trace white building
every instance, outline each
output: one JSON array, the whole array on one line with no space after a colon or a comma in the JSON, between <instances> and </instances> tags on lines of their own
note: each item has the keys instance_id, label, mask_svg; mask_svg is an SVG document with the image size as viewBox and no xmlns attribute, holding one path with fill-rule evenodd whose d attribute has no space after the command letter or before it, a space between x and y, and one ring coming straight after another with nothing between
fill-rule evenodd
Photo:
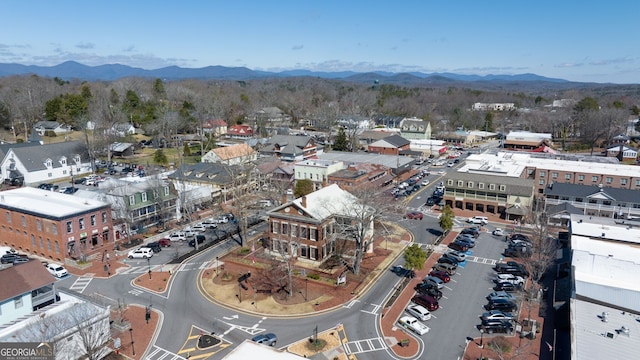
<instances>
[{"instance_id":1,"label":"white building","mask_svg":"<svg viewBox=\"0 0 640 360\"><path fill-rule=\"evenodd\" d=\"M306 160L295 163L294 178L297 181L305 179L313 181L316 189L320 189L327 180L329 175L344 168L343 162L339 161L314 159L312 160Z\"/></svg>"}]
</instances>

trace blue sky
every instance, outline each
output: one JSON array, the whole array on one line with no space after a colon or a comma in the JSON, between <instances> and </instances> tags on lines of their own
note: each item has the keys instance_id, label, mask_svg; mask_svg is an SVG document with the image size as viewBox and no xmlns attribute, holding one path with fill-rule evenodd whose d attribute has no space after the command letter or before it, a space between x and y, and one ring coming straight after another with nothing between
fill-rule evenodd
<instances>
[{"instance_id":1,"label":"blue sky","mask_svg":"<svg viewBox=\"0 0 640 360\"><path fill-rule=\"evenodd\" d=\"M274 71L297 69L332 71L448 72L479 75L533 73L544 76L584 82L640 84L640 1L548 0L528 1L432 0L413 1L341 0L306 1L252 0L219 1L211 0L154 1L140 0L79 1L63 0L3 0L2 5L2 30L0 34L0 63L14 63L49 66L72 60L91 66L116 63L148 69L154 69L172 65L194 68L216 65Z\"/></svg>"}]
</instances>

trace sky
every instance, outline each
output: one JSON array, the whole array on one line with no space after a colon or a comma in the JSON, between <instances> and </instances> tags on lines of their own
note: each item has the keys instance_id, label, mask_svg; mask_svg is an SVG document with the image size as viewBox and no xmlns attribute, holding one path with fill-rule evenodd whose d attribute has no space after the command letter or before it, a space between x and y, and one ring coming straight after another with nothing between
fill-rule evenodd
<instances>
[{"instance_id":1,"label":"sky","mask_svg":"<svg viewBox=\"0 0 640 360\"><path fill-rule=\"evenodd\" d=\"M372 71L474 74L479 75L532 73L543 76L581 82L640 84L640 0L599 1L591 0L509 0L423 0L369 1L355 0L232 0L165 1L131 0L76 1L68 0L3 0L0 30L0 63L50 66L71 60L91 66L115 63L147 69L155 69L174 65L187 68L198 68L217 65L271 71L302 69L317 71Z\"/></svg>"}]
</instances>

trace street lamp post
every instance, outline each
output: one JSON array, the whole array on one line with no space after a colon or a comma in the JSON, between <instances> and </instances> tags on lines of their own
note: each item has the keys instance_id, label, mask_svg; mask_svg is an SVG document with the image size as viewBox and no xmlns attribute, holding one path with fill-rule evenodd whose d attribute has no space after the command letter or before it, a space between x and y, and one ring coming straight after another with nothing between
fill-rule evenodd
<instances>
[{"instance_id":1,"label":"street lamp post","mask_svg":"<svg viewBox=\"0 0 640 360\"><path fill-rule=\"evenodd\" d=\"M132 333L133 333L133 329L131 327L129 330L131 341L132 352L132 356L135 356L135 352L133 336Z\"/></svg>"},{"instance_id":2,"label":"street lamp post","mask_svg":"<svg viewBox=\"0 0 640 360\"><path fill-rule=\"evenodd\" d=\"M305 301L308 301L308 278L305 278Z\"/></svg>"},{"instance_id":3,"label":"street lamp post","mask_svg":"<svg viewBox=\"0 0 640 360\"><path fill-rule=\"evenodd\" d=\"M148 266L148 271L149 279L152 279L152 274L150 273L152 273L150 265L150 258L147 258Z\"/></svg>"},{"instance_id":4,"label":"street lamp post","mask_svg":"<svg viewBox=\"0 0 640 360\"><path fill-rule=\"evenodd\" d=\"M484 344L483 346L483 341L484 329L480 329L481 336L480 345L479 344L480 348L483 348Z\"/></svg>"},{"instance_id":5,"label":"street lamp post","mask_svg":"<svg viewBox=\"0 0 640 360\"><path fill-rule=\"evenodd\" d=\"M219 259L218 255L217 257L216 255L216 278L218 275Z\"/></svg>"}]
</instances>

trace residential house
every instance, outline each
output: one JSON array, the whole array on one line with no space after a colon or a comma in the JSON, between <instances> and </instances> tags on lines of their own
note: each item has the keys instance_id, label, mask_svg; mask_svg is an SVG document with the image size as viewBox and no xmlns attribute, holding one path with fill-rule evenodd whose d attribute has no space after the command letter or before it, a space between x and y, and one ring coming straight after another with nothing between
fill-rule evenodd
<instances>
[{"instance_id":1,"label":"residential house","mask_svg":"<svg viewBox=\"0 0 640 360\"><path fill-rule=\"evenodd\" d=\"M366 217L366 207L360 206L357 198L337 185L333 184L307 195L284 204L267 213L269 226L267 243L265 241L266 250L277 256L287 257L292 256L299 260L303 260L320 263L327 259L334 254L353 256L355 247L353 236L346 228L352 229L362 225L370 226L364 231L363 248L370 252L373 235L373 221L366 222L366 224L358 223L357 218Z\"/></svg>"},{"instance_id":2,"label":"residential house","mask_svg":"<svg viewBox=\"0 0 640 360\"><path fill-rule=\"evenodd\" d=\"M44 351L43 356L37 356L33 358L49 358L48 355L57 360L102 359L112 352L109 345L112 341L110 327L110 308L93 302L82 295L61 289L57 294L60 299L55 304L30 312L19 319L7 325L0 327L0 341L6 346L10 343L21 343L22 348L27 342L37 345L40 351ZM52 276L46 272L42 276L43 281L52 281ZM15 286L15 277L3 282ZM44 288L34 288L31 293L38 292ZM35 287L30 284L20 284L24 287ZM36 262L38 266L44 270L40 263ZM43 296L39 292L37 296Z\"/></svg>"},{"instance_id":3,"label":"residential house","mask_svg":"<svg viewBox=\"0 0 640 360\"><path fill-rule=\"evenodd\" d=\"M317 157L323 153L323 147L317 144L315 140L310 136L298 135L275 135L268 140L262 147L260 151L261 156L272 156L280 159L283 161L300 161Z\"/></svg>"},{"instance_id":4,"label":"residential house","mask_svg":"<svg viewBox=\"0 0 640 360\"><path fill-rule=\"evenodd\" d=\"M0 329L23 318L39 308L46 306L55 302L56 298L56 280L46 269L40 261L32 260L25 263L13 265L2 265L0 268L0 283L4 284L0 288Z\"/></svg>"},{"instance_id":5,"label":"residential house","mask_svg":"<svg viewBox=\"0 0 640 360\"><path fill-rule=\"evenodd\" d=\"M364 131L360 134L358 136L359 145L364 149L370 144L376 141L383 139L388 136L396 134L399 135L401 131L394 131L397 129L379 129L375 130L368 130Z\"/></svg>"},{"instance_id":6,"label":"residential house","mask_svg":"<svg viewBox=\"0 0 640 360\"><path fill-rule=\"evenodd\" d=\"M266 126L271 127L290 123L292 117L277 107L266 107L257 111L254 116L255 120L258 124L264 124L261 126Z\"/></svg>"},{"instance_id":7,"label":"residential house","mask_svg":"<svg viewBox=\"0 0 640 360\"><path fill-rule=\"evenodd\" d=\"M568 203L580 210L583 215L599 217L606 217L618 219L627 219L640 218L640 191L636 190L619 188L606 187L602 185L589 185L565 183L551 183L545 189L545 200L546 206L556 205L564 203Z\"/></svg>"},{"instance_id":8,"label":"residential house","mask_svg":"<svg viewBox=\"0 0 640 360\"><path fill-rule=\"evenodd\" d=\"M431 127L430 122L421 119L415 118L405 118L400 122L400 127L401 131L400 136L408 140L431 140Z\"/></svg>"},{"instance_id":9,"label":"residential house","mask_svg":"<svg viewBox=\"0 0 640 360\"><path fill-rule=\"evenodd\" d=\"M261 189L267 191L272 191L283 195L289 189L293 189L295 178L294 180L295 170L295 163L288 162L284 162L279 159L271 157L267 157L263 158L259 158L256 162L257 163L256 168L259 179L258 183Z\"/></svg>"},{"instance_id":10,"label":"residential house","mask_svg":"<svg viewBox=\"0 0 640 360\"><path fill-rule=\"evenodd\" d=\"M24 252L61 262L67 259L84 259L100 254L108 248L113 248L114 243L111 207L106 203L90 199L83 199L70 195L28 187L24 187L0 192L0 211L5 212L0 218L0 243Z\"/></svg>"},{"instance_id":11,"label":"residential house","mask_svg":"<svg viewBox=\"0 0 640 360\"><path fill-rule=\"evenodd\" d=\"M116 136L120 137L124 137L128 135L132 135L136 133L135 127L130 123L119 123L115 124L109 129L109 133Z\"/></svg>"},{"instance_id":12,"label":"residential house","mask_svg":"<svg viewBox=\"0 0 640 360\"><path fill-rule=\"evenodd\" d=\"M201 162L206 162L221 163L229 165L245 164L256 160L258 153L246 143L242 143L229 146L216 148L211 150L201 157Z\"/></svg>"},{"instance_id":13,"label":"residential house","mask_svg":"<svg viewBox=\"0 0 640 360\"><path fill-rule=\"evenodd\" d=\"M617 144L613 144L607 147L605 152L605 156L609 157L613 157L617 158L621 162L629 162L634 163L638 158L638 149L632 147L623 143L619 143Z\"/></svg>"},{"instance_id":14,"label":"residential house","mask_svg":"<svg viewBox=\"0 0 640 360\"><path fill-rule=\"evenodd\" d=\"M253 128L247 125L233 125L228 127L225 137L233 139L240 139L242 140L252 138L254 134Z\"/></svg>"},{"instance_id":15,"label":"residential house","mask_svg":"<svg viewBox=\"0 0 640 360\"><path fill-rule=\"evenodd\" d=\"M39 121L34 124L33 128L40 136L44 136L53 133L56 135L64 134L70 131L70 126L60 123L56 121L49 121L43 120L45 121Z\"/></svg>"},{"instance_id":16,"label":"residential house","mask_svg":"<svg viewBox=\"0 0 640 360\"><path fill-rule=\"evenodd\" d=\"M458 171L449 173L444 183L446 190L443 198L445 203L455 209L471 210L480 214L486 213L499 215L507 220L518 220L528 215L533 202L534 190L534 181L527 179L497 174L486 174Z\"/></svg>"},{"instance_id":17,"label":"residential house","mask_svg":"<svg viewBox=\"0 0 640 360\"><path fill-rule=\"evenodd\" d=\"M296 182L304 179L311 180L314 185L314 190L317 190L325 186L329 175L343 168L344 166L342 162L338 161L312 159L300 161L295 163L295 173L294 178Z\"/></svg>"},{"instance_id":18,"label":"residential house","mask_svg":"<svg viewBox=\"0 0 640 360\"><path fill-rule=\"evenodd\" d=\"M403 151L410 151L410 141L398 135L392 135L386 137L382 139L369 144L368 148L368 152L372 153L388 155L399 155Z\"/></svg>"},{"instance_id":19,"label":"residential house","mask_svg":"<svg viewBox=\"0 0 640 360\"><path fill-rule=\"evenodd\" d=\"M109 151L111 152L112 156L121 157L130 156L134 155L136 147L135 144L131 143L123 143L117 142L109 145Z\"/></svg>"},{"instance_id":20,"label":"residential house","mask_svg":"<svg viewBox=\"0 0 640 360\"><path fill-rule=\"evenodd\" d=\"M203 122L200 130L202 134L207 134L215 136L219 136L227 133L227 123L222 119L208 119Z\"/></svg>"},{"instance_id":21,"label":"residential house","mask_svg":"<svg viewBox=\"0 0 640 360\"><path fill-rule=\"evenodd\" d=\"M70 141L43 145L21 146L14 146L10 147L0 164L1 180L9 179L14 176L22 176L26 185L55 181L69 178L73 175L80 175L92 172L92 163L86 145L81 141Z\"/></svg>"},{"instance_id":22,"label":"residential house","mask_svg":"<svg viewBox=\"0 0 640 360\"><path fill-rule=\"evenodd\" d=\"M183 164L173 173L167 177L175 184L180 183L195 187L208 187L211 191L211 197L208 201L219 202L225 202L233 197L234 192L244 193L255 190L257 186L257 178L252 177L253 172L248 168L244 168L240 165L229 165L218 163L199 163L195 164ZM246 174L247 170L252 173Z\"/></svg>"}]
</instances>

